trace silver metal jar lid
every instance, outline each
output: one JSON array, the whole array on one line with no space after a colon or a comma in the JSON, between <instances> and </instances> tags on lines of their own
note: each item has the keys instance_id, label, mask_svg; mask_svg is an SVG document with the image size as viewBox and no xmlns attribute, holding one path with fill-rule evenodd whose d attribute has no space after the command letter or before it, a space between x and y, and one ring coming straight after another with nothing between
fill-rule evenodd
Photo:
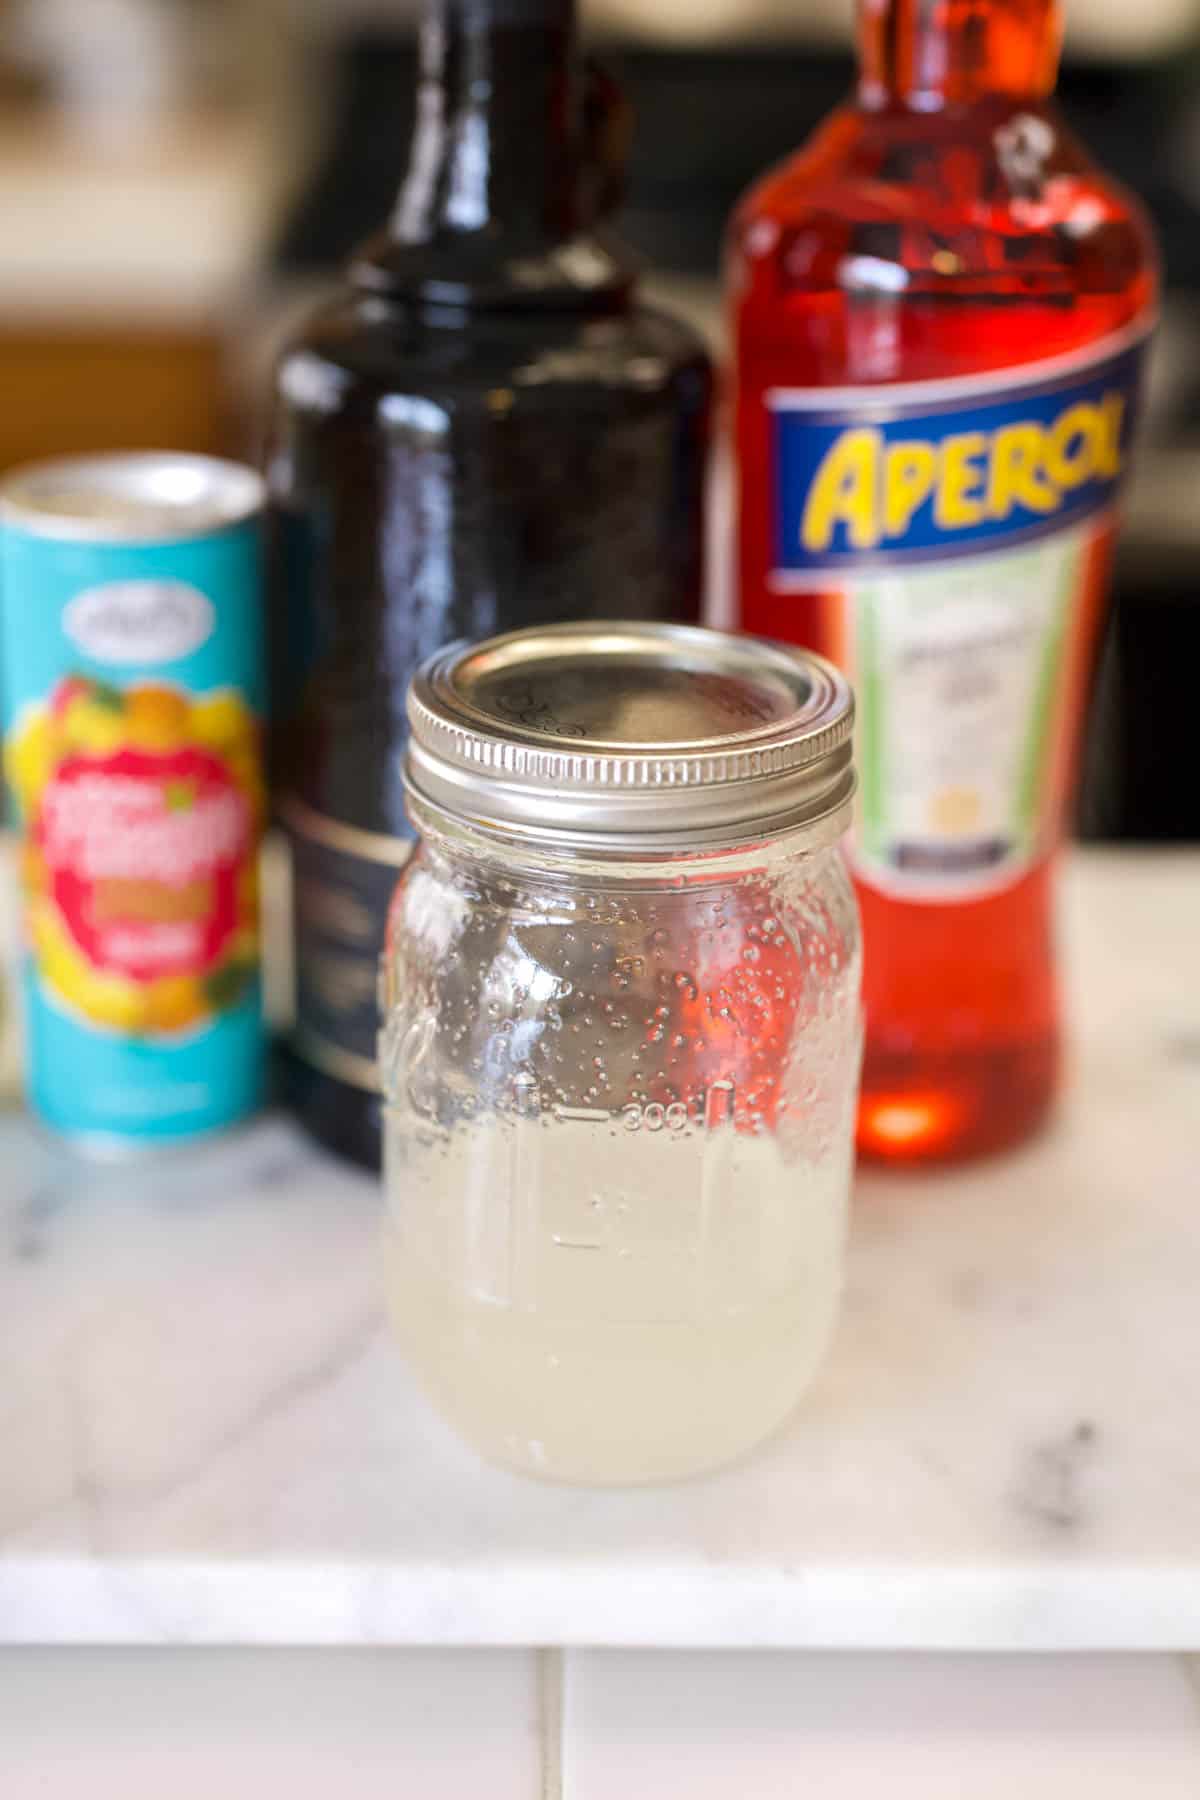
<instances>
[{"instance_id":1,"label":"silver metal jar lid","mask_svg":"<svg viewBox=\"0 0 1200 1800\"><path fill-rule=\"evenodd\" d=\"M412 735L404 773L412 798L479 827L564 846L645 852L749 842L804 828L826 839L846 825L855 784L851 747L854 705L850 686L832 665L811 654L697 627L610 622L570 624L510 633L475 645L453 644L422 665L410 688L408 709Z\"/></svg>"}]
</instances>

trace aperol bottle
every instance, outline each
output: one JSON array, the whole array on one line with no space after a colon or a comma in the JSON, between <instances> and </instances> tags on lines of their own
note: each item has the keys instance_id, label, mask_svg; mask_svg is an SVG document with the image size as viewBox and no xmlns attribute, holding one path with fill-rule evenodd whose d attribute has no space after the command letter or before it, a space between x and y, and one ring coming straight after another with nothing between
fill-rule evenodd
<instances>
[{"instance_id":1,"label":"aperol bottle","mask_svg":"<svg viewBox=\"0 0 1200 1800\"><path fill-rule=\"evenodd\" d=\"M845 666L858 687L861 796L853 853L866 933L867 1043L859 1149L898 1162L962 1157L1017 1142L1045 1118L1060 1070L1050 882L1104 604L1117 496L1129 460L1142 354L1156 302L1152 240L1136 205L1095 168L1052 109L1060 24L1053 0L861 0L859 90L798 155L762 179L743 200L730 229L729 272L735 341L741 621L749 630L823 650Z\"/></svg>"}]
</instances>

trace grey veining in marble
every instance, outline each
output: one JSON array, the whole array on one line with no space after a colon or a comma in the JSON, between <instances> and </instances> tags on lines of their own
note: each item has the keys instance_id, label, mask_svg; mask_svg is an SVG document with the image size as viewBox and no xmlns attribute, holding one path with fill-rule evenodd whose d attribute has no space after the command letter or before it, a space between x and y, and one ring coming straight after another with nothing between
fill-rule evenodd
<instances>
[{"instance_id":1,"label":"grey veining in marble","mask_svg":"<svg viewBox=\"0 0 1200 1800\"><path fill-rule=\"evenodd\" d=\"M484 1467L431 1416L385 1332L376 1284L377 1190L311 1150L286 1121L270 1119L191 1153L124 1168L92 1168L37 1138L17 1115L0 1122L0 1641L546 1643L945 1647L1200 1646L1200 1057L1200 857L1091 855L1077 858L1065 894L1076 1051L1060 1119L1038 1143L1012 1157L932 1179L865 1177L859 1183L846 1305L834 1351L811 1398L780 1438L739 1469L675 1488L597 1493L540 1486Z\"/></svg>"}]
</instances>

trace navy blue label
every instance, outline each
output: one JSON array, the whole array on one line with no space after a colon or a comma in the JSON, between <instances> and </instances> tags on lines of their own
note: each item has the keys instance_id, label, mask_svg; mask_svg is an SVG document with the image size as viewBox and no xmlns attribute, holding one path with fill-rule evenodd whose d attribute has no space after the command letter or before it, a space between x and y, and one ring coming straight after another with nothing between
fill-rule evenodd
<instances>
[{"instance_id":1,"label":"navy blue label","mask_svg":"<svg viewBox=\"0 0 1200 1800\"><path fill-rule=\"evenodd\" d=\"M292 1035L293 1050L314 1067L370 1092L377 1089L375 1069L378 1028L378 976L389 904L400 872L412 848L412 843L356 830L285 801L283 812L292 852L295 965L295 1023Z\"/></svg>"},{"instance_id":2,"label":"navy blue label","mask_svg":"<svg viewBox=\"0 0 1200 1800\"><path fill-rule=\"evenodd\" d=\"M822 396L820 390L777 390L769 395L775 471L775 572L778 586L820 572L921 562L1004 547L1056 532L1110 504L1129 459L1144 338L1088 363L1034 382L1015 371L1003 387L993 374L975 382L914 384L901 390L865 389Z\"/></svg>"}]
</instances>

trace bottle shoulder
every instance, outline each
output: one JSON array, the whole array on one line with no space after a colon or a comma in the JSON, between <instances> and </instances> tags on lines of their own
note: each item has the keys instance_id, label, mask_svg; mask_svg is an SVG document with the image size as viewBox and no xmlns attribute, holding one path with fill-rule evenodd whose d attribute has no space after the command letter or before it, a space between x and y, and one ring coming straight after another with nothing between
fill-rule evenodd
<instances>
[{"instance_id":1,"label":"bottle shoulder","mask_svg":"<svg viewBox=\"0 0 1200 1800\"><path fill-rule=\"evenodd\" d=\"M1156 283L1154 239L1140 205L1100 168L1064 125L1052 103L1033 106L996 101L931 114L898 109L870 112L849 104L833 114L802 149L760 179L744 196L731 221L729 251L736 273L751 285L756 264L772 265L787 291L834 289L872 280L897 292L964 293L966 283L994 293L1057 289L1065 296Z\"/></svg>"},{"instance_id":2,"label":"bottle shoulder","mask_svg":"<svg viewBox=\"0 0 1200 1800\"><path fill-rule=\"evenodd\" d=\"M483 392L502 386L562 388L596 385L660 387L686 374L707 376L709 358L702 338L686 321L655 307L637 304L598 314L489 309L442 315L383 302L350 289L333 297L310 318L283 351L278 370L279 387L294 400L319 406L360 393L395 391L433 394Z\"/></svg>"}]
</instances>

